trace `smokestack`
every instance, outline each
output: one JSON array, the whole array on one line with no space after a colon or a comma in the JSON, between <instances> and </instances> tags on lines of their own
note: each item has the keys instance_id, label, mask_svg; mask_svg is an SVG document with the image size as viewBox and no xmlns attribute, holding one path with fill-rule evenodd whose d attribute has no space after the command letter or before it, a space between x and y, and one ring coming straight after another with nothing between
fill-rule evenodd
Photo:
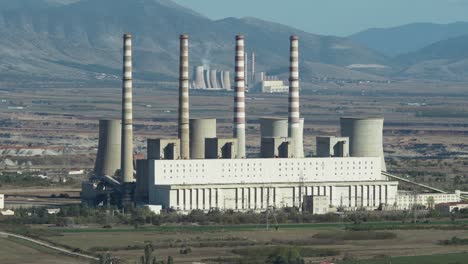
<instances>
[{"instance_id":1,"label":"smokestack","mask_svg":"<svg viewBox=\"0 0 468 264\"><path fill-rule=\"evenodd\" d=\"M132 38L131 34L124 34L123 39L124 52L123 59L123 71L122 116L122 132L121 155L121 173L123 182L126 183L134 182L133 169L133 124L132 101L132 83L133 85L132 76Z\"/></svg>"},{"instance_id":2,"label":"smokestack","mask_svg":"<svg viewBox=\"0 0 468 264\"><path fill-rule=\"evenodd\" d=\"M248 54L246 51L244 54L244 77L245 87L249 88L248 87L249 85L248 78Z\"/></svg>"},{"instance_id":3,"label":"smokestack","mask_svg":"<svg viewBox=\"0 0 468 264\"><path fill-rule=\"evenodd\" d=\"M295 158L303 157L303 153L301 153L299 145L301 144L300 139L301 135L300 126L300 120L299 87L299 42L297 36L290 36L290 66L289 89L289 97L288 120L288 131L289 135L294 143L294 151L293 153Z\"/></svg>"},{"instance_id":4,"label":"smokestack","mask_svg":"<svg viewBox=\"0 0 468 264\"><path fill-rule=\"evenodd\" d=\"M255 54L256 53L252 52L251 59L251 74L250 79L252 84L256 83L255 82Z\"/></svg>"},{"instance_id":5,"label":"smokestack","mask_svg":"<svg viewBox=\"0 0 468 264\"><path fill-rule=\"evenodd\" d=\"M179 127L178 134L180 141L180 151L181 159L189 159L190 155L189 148L189 62L188 55L189 57L188 44L188 35L180 35L180 61L179 74L180 72L179 81Z\"/></svg>"},{"instance_id":6,"label":"smokestack","mask_svg":"<svg viewBox=\"0 0 468 264\"><path fill-rule=\"evenodd\" d=\"M238 149L237 158L246 158L245 141L245 76L245 64L244 41L244 35L236 35L236 44L235 67L235 78L234 117L234 137L237 138Z\"/></svg>"}]
</instances>

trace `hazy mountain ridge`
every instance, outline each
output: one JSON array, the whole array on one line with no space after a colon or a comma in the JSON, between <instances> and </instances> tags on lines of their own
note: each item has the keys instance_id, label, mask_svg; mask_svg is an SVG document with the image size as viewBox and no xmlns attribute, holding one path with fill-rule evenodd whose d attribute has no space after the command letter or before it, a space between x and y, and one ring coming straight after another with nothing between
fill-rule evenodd
<instances>
[{"instance_id":1,"label":"hazy mountain ridge","mask_svg":"<svg viewBox=\"0 0 468 264\"><path fill-rule=\"evenodd\" d=\"M214 21L167 0L83 0L69 4L66 0L40 0L44 5L30 4L32 0L19 0L18 7L0 8L0 33L4 36L0 40L0 55L4 58L0 65L0 76L30 78L85 80L100 78L119 79L121 58L121 34L130 31L134 37L134 61L137 78L153 80L173 80L177 76L178 48L178 35L182 33L191 34L191 65L209 61L220 68L233 68L234 36L240 32L246 35L247 50L257 52L258 70L275 70L288 67L288 38L290 34L298 34L301 38L301 59L305 62L343 66L354 63L385 63L385 57L342 38L318 36L285 26L252 18L237 19L231 18ZM348 75L359 74L355 71L348 71ZM20 8L23 4L30 8ZM311 63L303 63L305 68ZM2 0L0 5L8 1Z\"/></svg>"},{"instance_id":2,"label":"hazy mountain ridge","mask_svg":"<svg viewBox=\"0 0 468 264\"><path fill-rule=\"evenodd\" d=\"M436 42L463 35L468 34L468 22L457 22L455 23L445 24L423 23L414 23L396 27L388 28L374 28L362 31L348 37L355 42L387 55L388 56L395 56L416 51Z\"/></svg>"}]
</instances>

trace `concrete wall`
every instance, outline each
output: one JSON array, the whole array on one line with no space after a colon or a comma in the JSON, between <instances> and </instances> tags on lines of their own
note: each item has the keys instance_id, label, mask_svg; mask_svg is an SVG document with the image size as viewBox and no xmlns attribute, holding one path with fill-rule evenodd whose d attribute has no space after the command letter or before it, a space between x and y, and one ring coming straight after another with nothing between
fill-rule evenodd
<instances>
[{"instance_id":1,"label":"concrete wall","mask_svg":"<svg viewBox=\"0 0 468 264\"><path fill-rule=\"evenodd\" d=\"M236 158L237 154L237 139L233 138L205 138L205 159L232 159Z\"/></svg>"},{"instance_id":2,"label":"concrete wall","mask_svg":"<svg viewBox=\"0 0 468 264\"><path fill-rule=\"evenodd\" d=\"M387 179L381 173L380 158L299 158L297 159L265 159L205 160L152 160L149 162L154 164L154 170L149 170L150 176L154 178L154 182L158 185L199 184L236 184L240 182L246 183L275 183L296 182L300 179L306 182L322 182L331 181L335 182L352 181L374 181Z\"/></svg>"},{"instance_id":3,"label":"concrete wall","mask_svg":"<svg viewBox=\"0 0 468 264\"><path fill-rule=\"evenodd\" d=\"M180 139L147 139L147 159L157 160L161 159L162 160L180 160Z\"/></svg>"},{"instance_id":4,"label":"concrete wall","mask_svg":"<svg viewBox=\"0 0 468 264\"><path fill-rule=\"evenodd\" d=\"M294 143L292 142L291 138L285 137L268 137L266 138L262 137L261 144L261 158L289 158L293 156Z\"/></svg>"},{"instance_id":5,"label":"concrete wall","mask_svg":"<svg viewBox=\"0 0 468 264\"><path fill-rule=\"evenodd\" d=\"M317 137L316 140L317 151L316 153L318 157L349 157L349 138L343 137Z\"/></svg>"},{"instance_id":6,"label":"concrete wall","mask_svg":"<svg viewBox=\"0 0 468 264\"><path fill-rule=\"evenodd\" d=\"M241 211L263 211L272 206L276 208L289 207L296 206L294 207L302 208L305 196L320 197L320 205L317 206L321 212L325 204L334 208L342 207L348 210L355 210L361 208L365 208L371 210L378 208L381 203L386 201L390 203L396 198L398 182L375 181L373 182L335 182L313 183L305 182L283 183L257 184L245 184L245 183L214 185L216 184L204 185L181 185L163 186L155 185L151 186L150 195L150 204L155 204L162 205L164 209L171 208L187 212L196 209L207 211L213 208L217 208L221 210L225 210L229 209ZM377 190L380 188L387 190L386 195L381 197L376 195L367 193L367 190ZM356 197L360 198L364 196L369 197L363 207L360 202L355 201ZM355 196L351 191L356 189L365 191L363 195ZM350 192L353 194L344 197L344 191ZM329 199L324 201L323 197Z\"/></svg>"},{"instance_id":7,"label":"concrete wall","mask_svg":"<svg viewBox=\"0 0 468 264\"><path fill-rule=\"evenodd\" d=\"M216 129L216 119L191 119L190 122L190 159L205 159L205 142L206 138L216 138L217 134Z\"/></svg>"},{"instance_id":8,"label":"concrete wall","mask_svg":"<svg viewBox=\"0 0 468 264\"><path fill-rule=\"evenodd\" d=\"M121 166L121 120L99 120L99 137L98 150L94 170L94 174L100 176L114 176L117 170L120 170Z\"/></svg>"}]
</instances>

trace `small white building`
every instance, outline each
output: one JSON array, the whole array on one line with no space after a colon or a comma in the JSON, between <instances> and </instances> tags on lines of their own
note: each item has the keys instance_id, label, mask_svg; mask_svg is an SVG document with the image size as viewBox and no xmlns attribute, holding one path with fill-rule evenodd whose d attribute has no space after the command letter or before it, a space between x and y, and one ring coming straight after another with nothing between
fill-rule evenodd
<instances>
[{"instance_id":1,"label":"small white building","mask_svg":"<svg viewBox=\"0 0 468 264\"><path fill-rule=\"evenodd\" d=\"M281 80L269 80L267 81L262 81L261 83L261 87L262 93L288 93L289 91L289 86L285 85L283 81Z\"/></svg>"},{"instance_id":2,"label":"small white building","mask_svg":"<svg viewBox=\"0 0 468 264\"><path fill-rule=\"evenodd\" d=\"M410 210L414 205L418 205L423 206L427 208L434 208L437 204L449 203L460 202L461 198L460 195L460 191L455 191L455 193L415 193L407 191L398 191L398 193L396 201L397 201L396 205L398 209L403 210Z\"/></svg>"}]
</instances>

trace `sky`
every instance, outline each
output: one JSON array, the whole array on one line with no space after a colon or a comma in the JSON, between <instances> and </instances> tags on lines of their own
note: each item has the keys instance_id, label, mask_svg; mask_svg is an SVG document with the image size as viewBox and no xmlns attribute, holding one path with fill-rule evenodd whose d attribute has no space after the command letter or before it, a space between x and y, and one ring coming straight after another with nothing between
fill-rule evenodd
<instances>
[{"instance_id":1,"label":"sky","mask_svg":"<svg viewBox=\"0 0 468 264\"><path fill-rule=\"evenodd\" d=\"M228 17L254 17L287 25L312 33L326 35L346 36L370 28L392 27L410 23L419 22L448 23L460 21L468 21L468 0L173 0L182 5L188 7L212 19L220 19Z\"/></svg>"}]
</instances>

